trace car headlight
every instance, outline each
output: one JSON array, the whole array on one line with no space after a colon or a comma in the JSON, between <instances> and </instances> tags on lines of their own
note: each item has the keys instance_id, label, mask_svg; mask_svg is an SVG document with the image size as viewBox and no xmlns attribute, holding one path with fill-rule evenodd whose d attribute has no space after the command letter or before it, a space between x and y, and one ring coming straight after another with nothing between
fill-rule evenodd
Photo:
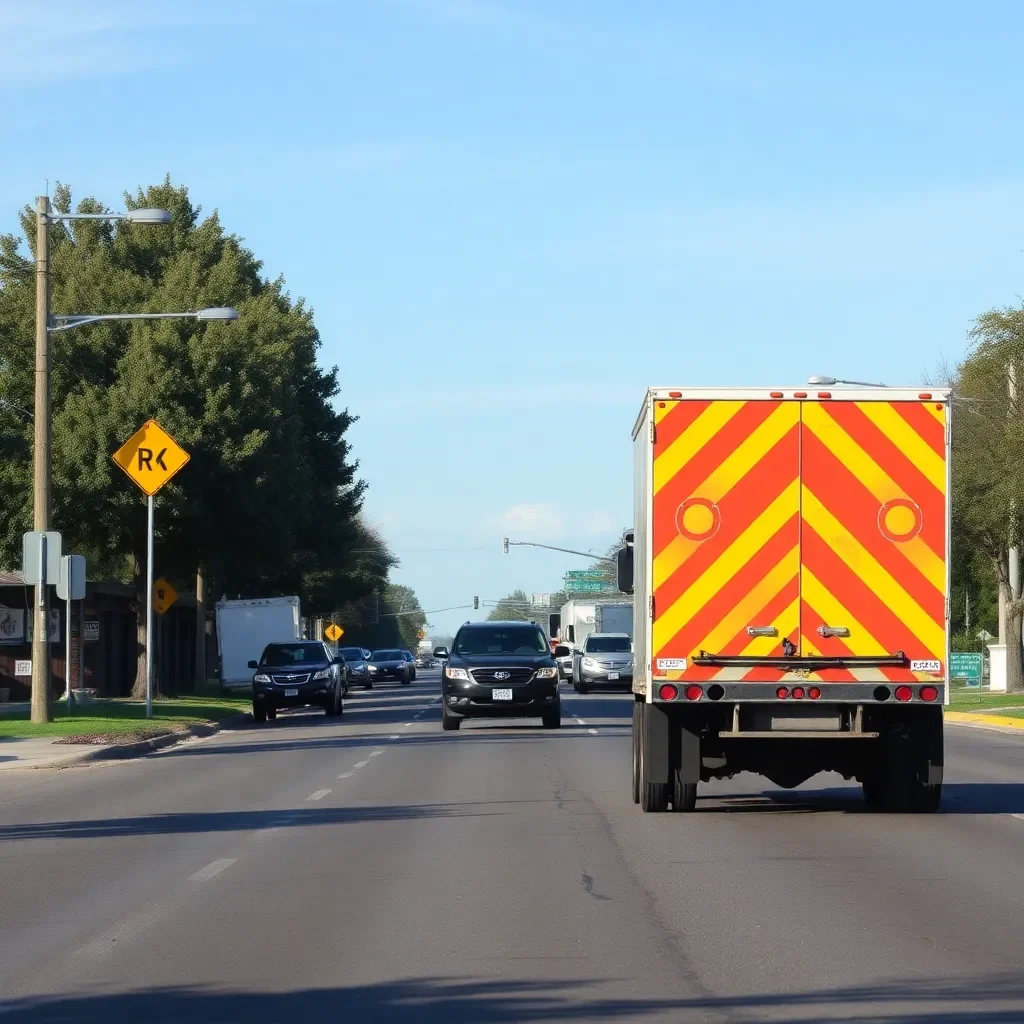
<instances>
[{"instance_id":1,"label":"car headlight","mask_svg":"<svg viewBox=\"0 0 1024 1024\"><path fill-rule=\"evenodd\" d=\"M542 667L536 671L536 678L543 679L549 679L557 677L557 667Z\"/></svg>"},{"instance_id":2,"label":"car headlight","mask_svg":"<svg viewBox=\"0 0 1024 1024\"><path fill-rule=\"evenodd\" d=\"M467 669L447 667L446 666L445 673L448 679L454 680L471 681Z\"/></svg>"},{"instance_id":3,"label":"car headlight","mask_svg":"<svg viewBox=\"0 0 1024 1024\"><path fill-rule=\"evenodd\" d=\"M373 673L377 671L377 666L373 665L368 665L367 667L369 672Z\"/></svg>"},{"instance_id":4,"label":"car headlight","mask_svg":"<svg viewBox=\"0 0 1024 1024\"><path fill-rule=\"evenodd\" d=\"M268 674L258 673L252 678L255 683L265 684L269 684L271 680Z\"/></svg>"},{"instance_id":5,"label":"car headlight","mask_svg":"<svg viewBox=\"0 0 1024 1024\"><path fill-rule=\"evenodd\" d=\"M581 662L582 666L587 668L594 669L599 667L597 662L593 659L588 657L584 657Z\"/></svg>"},{"instance_id":6,"label":"car headlight","mask_svg":"<svg viewBox=\"0 0 1024 1024\"><path fill-rule=\"evenodd\" d=\"M328 668L326 668L316 672L312 677L314 681L318 680L322 680L329 679L331 675L331 670Z\"/></svg>"}]
</instances>

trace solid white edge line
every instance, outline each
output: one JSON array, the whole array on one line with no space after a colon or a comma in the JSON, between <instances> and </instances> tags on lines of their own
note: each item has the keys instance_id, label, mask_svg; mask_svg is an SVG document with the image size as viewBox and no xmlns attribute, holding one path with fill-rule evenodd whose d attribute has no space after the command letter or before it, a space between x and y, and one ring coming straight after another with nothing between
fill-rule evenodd
<instances>
[{"instance_id":1,"label":"solid white edge line","mask_svg":"<svg viewBox=\"0 0 1024 1024\"><path fill-rule=\"evenodd\" d=\"M317 801L322 799L331 793L331 789L322 789L316 791L307 797L307 801Z\"/></svg>"},{"instance_id":2,"label":"solid white edge line","mask_svg":"<svg viewBox=\"0 0 1024 1024\"><path fill-rule=\"evenodd\" d=\"M236 858L224 858L215 860L190 876L190 880L195 881L203 881L211 879L232 865L236 862Z\"/></svg>"}]
</instances>

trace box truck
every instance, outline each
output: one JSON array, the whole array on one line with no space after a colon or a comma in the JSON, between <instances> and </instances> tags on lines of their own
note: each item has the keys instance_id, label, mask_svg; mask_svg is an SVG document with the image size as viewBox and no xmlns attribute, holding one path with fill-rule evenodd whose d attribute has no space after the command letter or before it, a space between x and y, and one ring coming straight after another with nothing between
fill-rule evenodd
<instances>
[{"instance_id":1,"label":"box truck","mask_svg":"<svg viewBox=\"0 0 1024 1024\"><path fill-rule=\"evenodd\" d=\"M215 607L221 688L226 689L251 688L252 670L247 667L250 660L258 660L267 643L301 639L300 602L297 596L217 601Z\"/></svg>"},{"instance_id":2,"label":"box truck","mask_svg":"<svg viewBox=\"0 0 1024 1024\"><path fill-rule=\"evenodd\" d=\"M939 804L943 772L943 704L947 700L949 652L950 400L945 388L650 389L634 426L634 524L618 560L619 588L634 594L633 797L645 811L692 811L700 782L745 771L760 773L782 787L795 787L822 770L860 781L868 806L901 811L934 811Z\"/></svg>"}]
</instances>

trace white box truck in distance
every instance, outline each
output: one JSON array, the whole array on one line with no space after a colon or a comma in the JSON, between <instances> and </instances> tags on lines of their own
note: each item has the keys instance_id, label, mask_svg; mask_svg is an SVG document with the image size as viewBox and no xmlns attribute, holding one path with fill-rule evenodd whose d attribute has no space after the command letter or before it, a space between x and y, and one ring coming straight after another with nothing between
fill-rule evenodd
<instances>
[{"instance_id":1,"label":"white box truck in distance","mask_svg":"<svg viewBox=\"0 0 1024 1024\"><path fill-rule=\"evenodd\" d=\"M818 389L649 389L634 429L634 541L619 552L619 587L634 596L633 797L645 811L693 810L699 783L749 770L789 789L826 770L860 782L867 806L896 811L933 812L939 805L943 773L943 703L947 700L949 655L950 405L948 389L848 388Z\"/></svg>"},{"instance_id":2,"label":"white box truck in distance","mask_svg":"<svg viewBox=\"0 0 1024 1024\"><path fill-rule=\"evenodd\" d=\"M268 643L300 639L300 602L297 596L217 601L215 608L221 687L225 689L250 688L253 672L248 666L249 660L258 660Z\"/></svg>"}]
</instances>

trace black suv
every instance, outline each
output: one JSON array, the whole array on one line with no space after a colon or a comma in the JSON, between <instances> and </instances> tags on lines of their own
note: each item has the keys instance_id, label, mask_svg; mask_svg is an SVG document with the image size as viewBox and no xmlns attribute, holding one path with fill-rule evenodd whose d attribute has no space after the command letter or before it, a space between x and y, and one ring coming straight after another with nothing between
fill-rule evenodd
<instances>
[{"instance_id":1,"label":"black suv","mask_svg":"<svg viewBox=\"0 0 1024 1024\"><path fill-rule=\"evenodd\" d=\"M259 723L275 719L279 708L309 706L321 706L329 717L341 715L343 691L347 689L347 674L343 657L335 658L324 643L317 641L272 642L266 646L259 661L248 661L249 668L256 670L253 676L253 719Z\"/></svg>"},{"instance_id":2,"label":"black suv","mask_svg":"<svg viewBox=\"0 0 1024 1024\"><path fill-rule=\"evenodd\" d=\"M558 671L545 634L536 623L487 621L465 624L459 629L442 672L442 728L446 731L457 730L465 717L540 717L545 728L559 728L562 721L558 689Z\"/></svg>"}]
</instances>

